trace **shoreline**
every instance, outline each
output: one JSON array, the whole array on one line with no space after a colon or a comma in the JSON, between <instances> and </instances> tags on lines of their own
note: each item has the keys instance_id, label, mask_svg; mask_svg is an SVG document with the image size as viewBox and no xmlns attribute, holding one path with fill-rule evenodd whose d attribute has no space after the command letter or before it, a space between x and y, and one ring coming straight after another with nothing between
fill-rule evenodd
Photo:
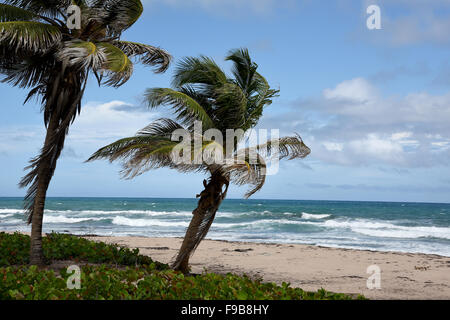
<instances>
[{"instance_id":1,"label":"shoreline","mask_svg":"<svg viewBox=\"0 0 450 320\"><path fill-rule=\"evenodd\" d=\"M315 247L323 249L337 249L345 251L359 251L371 253L389 253L403 255L401 254L414 255L422 255L427 257L442 258L446 258L450 260L450 256L443 255L430 253L416 252L397 251L377 250L371 249L349 248L328 246L312 244L305 244L290 242L285 242L281 243L275 242L265 242L229 240L217 239L206 238L202 241L210 241L227 243L232 244L234 243L239 244L245 244L252 245L257 244L262 245L273 246L288 245L286 246L294 245L310 247ZM89 240L93 240L96 238L144 238L157 240L158 239L176 239L183 240L183 237L159 237L137 236L133 235L121 236L109 236L93 234L84 234L86 235L74 234L68 233L68 234L80 237L87 238L92 238Z\"/></svg>"},{"instance_id":2,"label":"shoreline","mask_svg":"<svg viewBox=\"0 0 450 320\"><path fill-rule=\"evenodd\" d=\"M299 287L308 291L314 291L323 288L329 291L351 294L361 294L370 299L403 299L450 299L450 257L417 253L389 252L321 247L312 245L240 242L221 240L203 240L189 262L193 273L201 273L205 271L223 274L229 273L246 274L253 278L261 278L266 282L274 282L278 284L288 282L294 287ZM147 255L159 262L170 263L181 246L182 238L113 237L93 236L84 238L91 240L106 242L139 249L141 254ZM372 275L367 273L367 267L377 265L381 270L381 289L368 290L367 279Z\"/></svg>"},{"instance_id":3,"label":"shoreline","mask_svg":"<svg viewBox=\"0 0 450 320\"><path fill-rule=\"evenodd\" d=\"M441 255L439 254L419 252L395 251L367 249L355 248L347 248L335 246L328 246L313 244L305 244L290 242L265 242L229 240L217 239L206 238L202 241L210 241L228 243L247 244L252 245L257 244L271 246L287 245L288 246L292 245L305 246L310 247L310 246L319 248L324 249L336 249L346 251L359 251L371 253L384 253L414 255L421 255L427 257L449 259L450 261L450 256ZM183 237L153 237L133 235L119 236L108 235L88 234L78 234L67 232L62 232L62 233L79 237L88 238L92 238L89 240L95 240L95 238L134 238L155 239L153 240L162 239L176 239L183 240ZM19 232L25 234L30 235L30 232L16 231L5 231L0 229L0 232L4 232L9 233ZM50 232L43 232L44 235Z\"/></svg>"}]
</instances>

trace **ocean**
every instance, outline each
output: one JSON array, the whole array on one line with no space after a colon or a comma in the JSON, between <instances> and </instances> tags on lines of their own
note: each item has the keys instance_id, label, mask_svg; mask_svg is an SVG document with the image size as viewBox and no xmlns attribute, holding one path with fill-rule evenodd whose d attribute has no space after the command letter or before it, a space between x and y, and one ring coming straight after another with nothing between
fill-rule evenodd
<instances>
[{"instance_id":1,"label":"ocean","mask_svg":"<svg viewBox=\"0 0 450 320\"><path fill-rule=\"evenodd\" d=\"M341 248L435 254L450 257L450 204L405 203L330 201L249 200L225 200L206 239L253 242L307 244ZM47 198L44 220L44 232L55 232L79 234L91 234L113 236L177 237L183 237L197 203L195 199L67 198ZM29 231L30 227L26 225L21 198L0 198L0 230L16 231Z\"/></svg>"}]
</instances>

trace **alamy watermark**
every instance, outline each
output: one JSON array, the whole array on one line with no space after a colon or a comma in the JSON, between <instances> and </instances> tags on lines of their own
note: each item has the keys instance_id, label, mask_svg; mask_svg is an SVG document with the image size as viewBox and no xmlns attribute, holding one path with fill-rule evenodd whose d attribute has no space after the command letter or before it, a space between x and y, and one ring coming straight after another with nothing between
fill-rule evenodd
<instances>
[{"instance_id":1,"label":"alamy watermark","mask_svg":"<svg viewBox=\"0 0 450 320\"><path fill-rule=\"evenodd\" d=\"M367 19L366 24L368 29L371 30L379 30L382 28L381 23L381 10L379 6L377 5L370 5L367 9L366 11L369 16Z\"/></svg>"},{"instance_id":2,"label":"alamy watermark","mask_svg":"<svg viewBox=\"0 0 450 320\"><path fill-rule=\"evenodd\" d=\"M372 265L367 268L366 273L370 275L366 283L368 289L371 290L377 289L381 289L381 268L376 265Z\"/></svg>"},{"instance_id":3,"label":"alamy watermark","mask_svg":"<svg viewBox=\"0 0 450 320\"><path fill-rule=\"evenodd\" d=\"M76 5L72 5L68 7L67 12L67 19L66 24L68 29L72 30L77 29L77 30L81 29L81 8Z\"/></svg>"},{"instance_id":4,"label":"alamy watermark","mask_svg":"<svg viewBox=\"0 0 450 320\"><path fill-rule=\"evenodd\" d=\"M66 282L67 288L70 290L77 289L81 289L81 270L79 266L75 265L72 265L67 268L67 274L71 274L68 278Z\"/></svg>"}]
</instances>

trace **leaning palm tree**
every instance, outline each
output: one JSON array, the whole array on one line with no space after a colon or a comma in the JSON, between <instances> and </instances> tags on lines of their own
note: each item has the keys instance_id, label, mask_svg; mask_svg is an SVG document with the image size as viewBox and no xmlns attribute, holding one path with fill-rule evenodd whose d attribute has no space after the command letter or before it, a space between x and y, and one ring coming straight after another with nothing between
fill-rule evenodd
<instances>
[{"instance_id":1,"label":"leaning palm tree","mask_svg":"<svg viewBox=\"0 0 450 320\"><path fill-rule=\"evenodd\" d=\"M30 161L29 172L20 183L21 187L29 186L25 199L25 208L28 214L28 223L32 223L30 264L43 264L42 245L42 224L46 193L64 144L70 125L75 119L81 108L81 102L88 78L91 73L95 76L100 84L118 87L129 79L133 71L133 64L130 58L137 58L142 63L155 67L155 72L164 72L170 63L170 54L156 47L120 40L122 32L132 26L142 14L143 8L140 0L7 0L0 4L0 73L5 76L3 81L22 88L32 88L24 102L35 96L40 98L45 124L47 129L44 145L39 155ZM66 11L70 5L76 5L81 9L79 29L69 29L67 21Z\"/></svg>"},{"instance_id":2,"label":"leaning palm tree","mask_svg":"<svg viewBox=\"0 0 450 320\"><path fill-rule=\"evenodd\" d=\"M246 193L247 198L262 188L267 174L267 158L304 158L311 152L298 135L268 141L261 145L238 149L245 140L243 135L226 136L228 129L247 131L254 127L262 115L265 107L271 104L278 91L271 89L265 78L256 71L258 67L251 59L246 49L238 49L230 52L226 60L233 63L232 78L228 77L212 59L205 57L184 59L177 67L173 82L173 89L165 88L154 88L147 91L146 100L152 109L162 105L171 106L175 119L159 119L139 132L136 136L122 139L98 150L88 161L99 159L122 160L124 178L132 178L151 169L166 167L183 172L203 172L209 175L209 179L204 181L204 190L198 195L199 201L179 252L173 263L172 267L185 273L189 272L189 258L206 235L224 198L225 199L230 182L239 185L249 184L252 188ZM182 144L173 134L178 133L184 133ZM216 156L227 152L227 148L231 149L226 159ZM208 133L211 129L218 131L214 138ZM221 141L218 136L227 137Z\"/></svg>"}]
</instances>

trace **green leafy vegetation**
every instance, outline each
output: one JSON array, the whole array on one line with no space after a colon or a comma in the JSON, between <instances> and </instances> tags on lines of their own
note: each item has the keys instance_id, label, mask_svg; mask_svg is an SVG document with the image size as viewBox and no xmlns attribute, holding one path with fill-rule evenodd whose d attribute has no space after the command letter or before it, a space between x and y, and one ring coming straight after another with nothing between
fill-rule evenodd
<instances>
[{"instance_id":1,"label":"green leafy vegetation","mask_svg":"<svg viewBox=\"0 0 450 320\"><path fill-rule=\"evenodd\" d=\"M43 238L43 250L46 261L49 262L56 260L72 260L76 262L103 263L124 266L134 266L155 264L157 268L161 270L168 269L167 265L154 261L148 256L139 255L139 249L132 250L115 245L92 241L75 236L63 234L52 233ZM18 265L29 264L29 259L30 237L19 233L10 234L4 233L0 233L0 266Z\"/></svg>"},{"instance_id":2,"label":"green leafy vegetation","mask_svg":"<svg viewBox=\"0 0 450 320\"><path fill-rule=\"evenodd\" d=\"M13 234L0 233L0 300L23 299L54 300L132 300L140 299L165 300L294 300L328 299L333 300L345 300L354 298L348 295L331 293L322 289L316 292L307 292L284 283L280 286L273 283L264 283L260 280L253 280L248 277L230 274L222 275L210 273L188 276L176 271L170 270L167 265L154 261L149 257L140 255L138 249L132 250L114 245L91 241L75 236L52 233L43 238L44 256L49 263L59 260L79 262L85 264L81 266L81 289L67 289L68 278L74 273L68 272L67 265L60 268L40 268L26 265L29 260L29 236L17 233ZM91 265L85 263L96 263Z\"/></svg>"}]
</instances>

